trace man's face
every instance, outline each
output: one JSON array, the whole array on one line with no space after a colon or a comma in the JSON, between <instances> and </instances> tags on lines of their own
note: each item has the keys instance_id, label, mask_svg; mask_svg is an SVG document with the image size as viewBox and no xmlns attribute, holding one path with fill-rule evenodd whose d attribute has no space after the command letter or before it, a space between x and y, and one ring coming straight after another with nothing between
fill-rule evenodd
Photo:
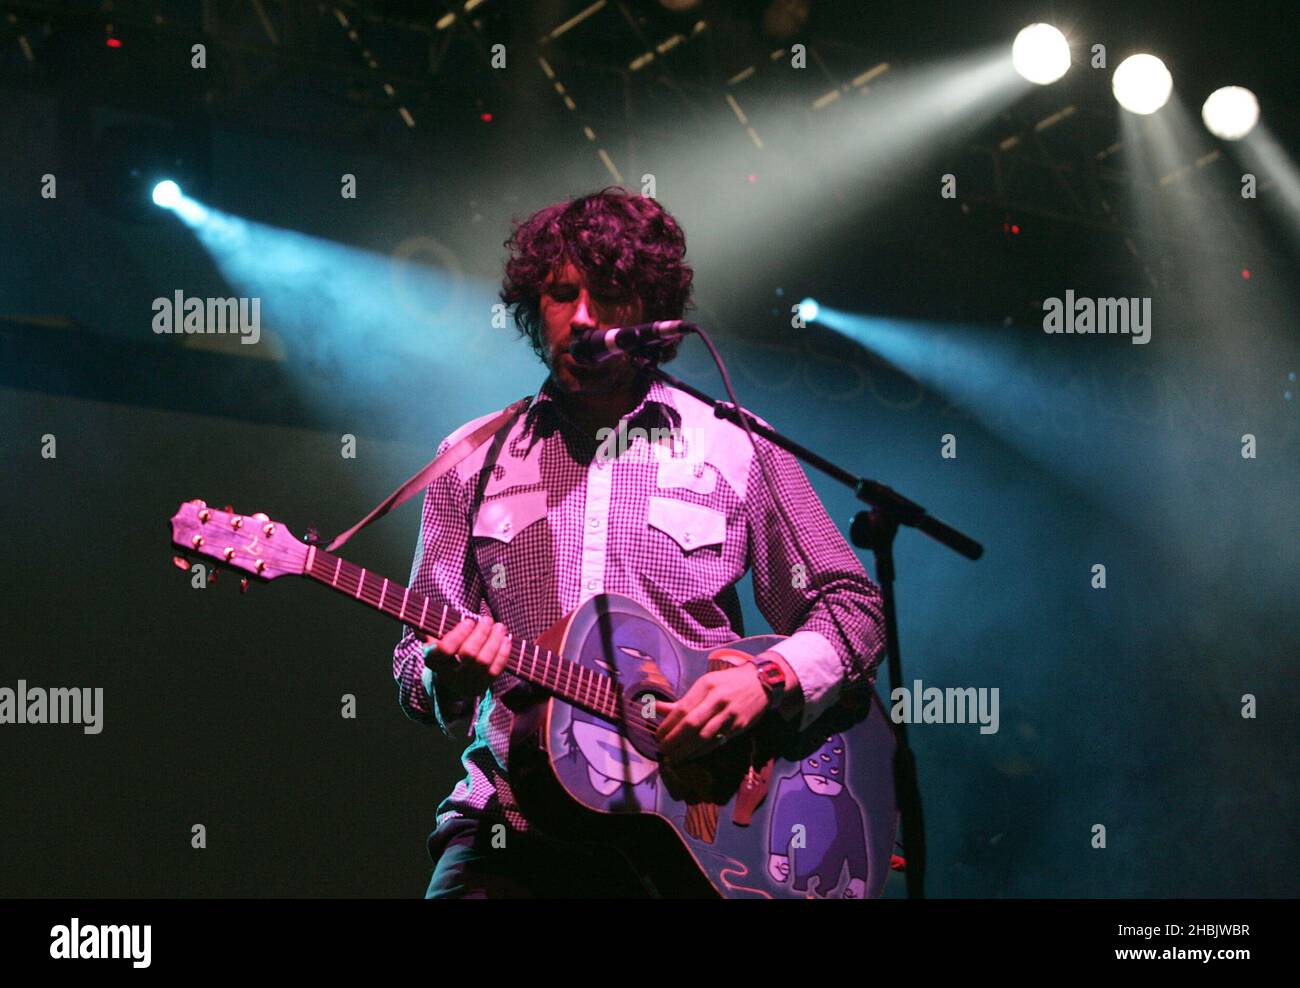
<instances>
[{"instance_id":1,"label":"man's face","mask_svg":"<svg viewBox=\"0 0 1300 988\"><path fill-rule=\"evenodd\" d=\"M641 322L641 306L638 300L620 300L601 297L592 293L582 272L571 263L552 269L543 286L540 305L544 336L548 351L546 361L555 382L563 391L574 394L609 394L631 387L637 373L636 369L626 357L621 356L607 360L599 366L578 365L567 350L576 333L594 329L605 329Z\"/></svg>"}]
</instances>

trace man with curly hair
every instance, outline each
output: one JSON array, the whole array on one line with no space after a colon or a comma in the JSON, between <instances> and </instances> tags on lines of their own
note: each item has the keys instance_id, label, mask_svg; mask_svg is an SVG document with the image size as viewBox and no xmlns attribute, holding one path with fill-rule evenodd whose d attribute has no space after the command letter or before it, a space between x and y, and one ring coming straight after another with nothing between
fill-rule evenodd
<instances>
[{"instance_id":1,"label":"man with curly hair","mask_svg":"<svg viewBox=\"0 0 1300 988\"><path fill-rule=\"evenodd\" d=\"M539 392L496 442L485 444L427 488L410 586L480 620L467 618L435 640L406 627L394 654L401 707L413 719L438 726L449 736L469 717L471 742L461 758L467 774L440 805L428 849L436 864L428 897L643 896L648 891L617 852L561 844L523 816L510 787L509 745L526 712L546 698L505 670L513 634L532 640L593 595L612 592L632 597L694 648L715 649L743 635L737 583L752 568L755 602L775 633L791 636L747 664L703 675L675 702L658 704L660 749L666 759L688 760L753 727L771 709L806 726L837 700L842 685L869 682L884 647L880 597L789 453L758 439L775 490L770 490L744 431L622 356L593 367L578 364L567 350L575 332L682 317L691 300L693 275L681 226L656 200L611 188L544 208L514 227L500 298L513 309L516 326L550 371ZM440 444L443 452L490 419L490 414L467 423ZM662 437L696 455L644 455ZM799 527L798 540L779 522L778 498Z\"/></svg>"}]
</instances>

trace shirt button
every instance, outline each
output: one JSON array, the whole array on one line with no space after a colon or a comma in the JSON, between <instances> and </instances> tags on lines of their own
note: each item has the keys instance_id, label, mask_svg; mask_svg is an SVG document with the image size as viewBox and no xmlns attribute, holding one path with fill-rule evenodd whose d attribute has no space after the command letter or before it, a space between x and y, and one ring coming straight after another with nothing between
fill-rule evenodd
<instances>
[{"instance_id":1,"label":"shirt button","mask_svg":"<svg viewBox=\"0 0 1300 988\"><path fill-rule=\"evenodd\" d=\"M501 531L504 533L511 531L512 523L508 520L502 522L501 527Z\"/></svg>"},{"instance_id":2,"label":"shirt button","mask_svg":"<svg viewBox=\"0 0 1300 988\"><path fill-rule=\"evenodd\" d=\"M689 544L693 542L693 536L689 533L683 533L683 539L684 543Z\"/></svg>"},{"instance_id":3,"label":"shirt button","mask_svg":"<svg viewBox=\"0 0 1300 988\"><path fill-rule=\"evenodd\" d=\"M598 517L592 516L589 520L590 527L593 529L598 529L600 526L600 520Z\"/></svg>"},{"instance_id":4,"label":"shirt button","mask_svg":"<svg viewBox=\"0 0 1300 988\"><path fill-rule=\"evenodd\" d=\"M587 589L592 591L596 590L597 584L595 580L589 580L587 584Z\"/></svg>"}]
</instances>

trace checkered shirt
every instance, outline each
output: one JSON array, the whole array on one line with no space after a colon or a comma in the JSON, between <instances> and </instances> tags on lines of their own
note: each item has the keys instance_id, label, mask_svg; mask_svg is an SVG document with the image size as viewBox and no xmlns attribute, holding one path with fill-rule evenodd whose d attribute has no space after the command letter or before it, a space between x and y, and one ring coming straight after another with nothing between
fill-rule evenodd
<instances>
[{"instance_id":1,"label":"checkered shirt","mask_svg":"<svg viewBox=\"0 0 1300 988\"><path fill-rule=\"evenodd\" d=\"M799 677L804 703L800 724L807 726L851 683L871 683L885 646L880 592L823 508L799 464L790 454L756 436L776 489L770 492L743 429L713 415L711 407L657 379L612 435L586 434L564 415L549 378L509 431L489 475L483 476L490 442L427 487L410 587L467 614L490 616L506 624L514 636L534 639L589 598L601 593L622 593L644 606L684 642L696 648L716 648L743 636L736 583L752 568L755 603L774 633L791 636L776 647ZM461 757L467 774L438 806L436 823L464 815L529 831L510 788L508 748L517 716L503 700L511 690L532 688L506 673L476 702L454 701L443 693L423 661L423 643L407 625L393 655L401 708L410 717L455 738L468 718L470 743ZM806 567L774 504L779 497L798 532ZM441 443L441 453L491 416L468 422Z\"/></svg>"}]
</instances>

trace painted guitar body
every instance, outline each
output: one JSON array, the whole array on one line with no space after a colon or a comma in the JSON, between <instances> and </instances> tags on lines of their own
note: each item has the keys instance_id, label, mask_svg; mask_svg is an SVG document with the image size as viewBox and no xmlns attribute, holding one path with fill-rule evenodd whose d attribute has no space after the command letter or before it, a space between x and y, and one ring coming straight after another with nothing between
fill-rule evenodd
<instances>
[{"instance_id":1,"label":"painted guitar body","mask_svg":"<svg viewBox=\"0 0 1300 988\"><path fill-rule=\"evenodd\" d=\"M738 898L875 897L881 894L889 872L897 825L893 772L894 731L874 690L854 690L804 731L775 715L708 755L666 769L659 761L654 735L643 727L650 697L673 701L704 673L741 662L783 640L780 636L755 636L707 653L684 645L636 601L616 594L592 598L539 639L541 644L594 671L615 677L622 688L627 716L620 724L557 700L545 701L522 722L511 751L513 789L527 818L549 836L615 845L660 894Z\"/></svg>"}]
</instances>

